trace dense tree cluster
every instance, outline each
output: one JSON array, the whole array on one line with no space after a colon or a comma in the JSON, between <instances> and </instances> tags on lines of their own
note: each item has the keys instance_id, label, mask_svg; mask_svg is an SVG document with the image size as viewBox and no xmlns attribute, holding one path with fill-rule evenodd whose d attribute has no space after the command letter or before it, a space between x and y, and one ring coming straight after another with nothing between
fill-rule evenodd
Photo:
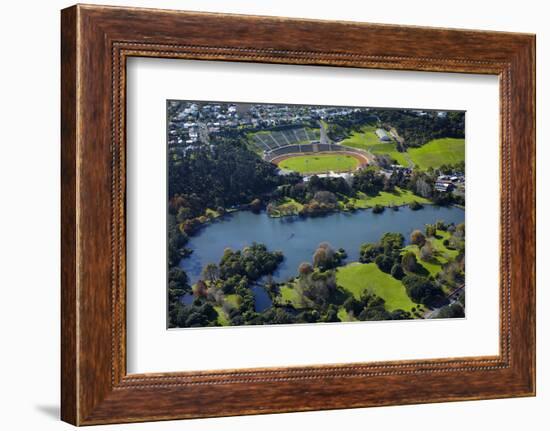
<instances>
[{"instance_id":1,"label":"dense tree cluster","mask_svg":"<svg viewBox=\"0 0 550 431\"><path fill-rule=\"evenodd\" d=\"M270 194L280 183L281 177L277 175L277 168L272 164L263 160L247 148L244 139L229 139L225 137L220 137L210 146L203 145L185 150L185 157L169 160L169 177L168 181L169 197L169 210L171 214L176 215L179 223L205 216L206 209L227 208L234 206L249 204L266 194Z\"/></svg>"},{"instance_id":2,"label":"dense tree cluster","mask_svg":"<svg viewBox=\"0 0 550 431\"><path fill-rule=\"evenodd\" d=\"M335 250L328 242L322 242L317 248L313 255L313 267L319 268L323 271L336 268L341 265L343 261L347 256L345 250L341 248L339 250Z\"/></svg>"},{"instance_id":3,"label":"dense tree cluster","mask_svg":"<svg viewBox=\"0 0 550 431\"><path fill-rule=\"evenodd\" d=\"M378 121L378 116L371 111L360 110L351 113L347 115L332 119L328 127L328 132L327 130L328 137L334 141L338 141L342 140L348 136L354 131L360 131L363 126L367 124L376 124Z\"/></svg>"},{"instance_id":4,"label":"dense tree cluster","mask_svg":"<svg viewBox=\"0 0 550 431\"><path fill-rule=\"evenodd\" d=\"M403 273L401 266L401 251L404 244L404 238L402 234L398 233L385 233L378 243L366 243L361 246L359 259L363 263L369 263L374 262L382 271L392 275L396 278L400 278Z\"/></svg>"},{"instance_id":5,"label":"dense tree cluster","mask_svg":"<svg viewBox=\"0 0 550 431\"><path fill-rule=\"evenodd\" d=\"M384 189L384 185L385 183L383 175L380 175L375 167L368 167L356 173L353 178L353 187L356 191L360 191L370 196L375 196Z\"/></svg>"},{"instance_id":6,"label":"dense tree cluster","mask_svg":"<svg viewBox=\"0 0 550 431\"><path fill-rule=\"evenodd\" d=\"M245 277L250 281L255 281L262 276L273 273L277 267L283 260L283 254L279 251L270 252L264 244L253 243L250 247L245 247L241 252L240 250L234 251L228 248L224 252L219 265L219 276L222 280L231 282L223 284L225 293L231 293L231 286L237 286L236 277L241 279Z\"/></svg>"},{"instance_id":7,"label":"dense tree cluster","mask_svg":"<svg viewBox=\"0 0 550 431\"><path fill-rule=\"evenodd\" d=\"M356 317L358 320L365 321L394 320L412 319L411 313L399 309L392 312L387 311L385 307L385 301L371 292L367 291L361 295L360 299L356 299L352 296L347 299L344 303L343 306L350 316Z\"/></svg>"},{"instance_id":8,"label":"dense tree cluster","mask_svg":"<svg viewBox=\"0 0 550 431\"><path fill-rule=\"evenodd\" d=\"M400 110L380 110L376 112L382 125L389 130L390 127L394 127L404 141L406 147L419 147L434 139L443 138L464 138L465 126L465 112L447 112L446 115L440 116L437 112L431 111L427 111L421 114L412 111Z\"/></svg>"},{"instance_id":9,"label":"dense tree cluster","mask_svg":"<svg viewBox=\"0 0 550 431\"><path fill-rule=\"evenodd\" d=\"M171 268L169 274L170 325L177 327L204 326L217 326L219 314L213 306L224 306L231 321L234 325L247 324L259 324L270 321L255 311L255 302L252 290L255 281L274 272L283 259L282 253L277 251L271 252L262 244L253 243L252 245L241 250L234 251L230 249L225 250L219 264L211 263L204 266L201 277L193 288L194 301L188 305L182 304L178 299L184 294L190 292L185 273L178 268ZM225 294L236 294L239 298L237 307L229 306L225 301Z\"/></svg>"},{"instance_id":10,"label":"dense tree cluster","mask_svg":"<svg viewBox=\"0 0 550 431\"><path fill-rule=\"evenodd\" d=\"M461 318L465 317L465 295L463 291L458 297L457 301L451 304L449 304L441 308L438 312L433 318Z\"/></svg>"},{"instance_id":11,"label":"dense tree cluster","mask_svg":"<svg viewBox=\"0 0 550 431\"><path fill-rule=\"evenodd\" d=\"M407 293L412 300L417 303L429 306L434 306L445 300L444 294L440 287L438 287L431 279L415 274L410 274L403 277L402 282L405 286L407 290Z\"/></svg>"}]
</instances>

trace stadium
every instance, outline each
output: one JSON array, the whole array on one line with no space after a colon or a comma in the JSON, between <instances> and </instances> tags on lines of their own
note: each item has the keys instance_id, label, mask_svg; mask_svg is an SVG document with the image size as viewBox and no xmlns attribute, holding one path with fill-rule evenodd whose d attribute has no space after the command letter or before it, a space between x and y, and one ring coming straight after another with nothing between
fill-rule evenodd
<instances>
[{"instance_id":1,"label":"stadium","mask_svg":"<svg viewBox=\"0 0 550 431\"><path fill-rule=\"evenodd\" d=\"M300 127L276 131L264 131L253 135L253 141L257 148L262 151L264 160L271 162L284 171L294 171L304 174L323 174L348 172L350 173L366 166L370 163L369 156L365 151L330 142L322 122L318 131L304 127Z\"/></svg>"}]
</instances>

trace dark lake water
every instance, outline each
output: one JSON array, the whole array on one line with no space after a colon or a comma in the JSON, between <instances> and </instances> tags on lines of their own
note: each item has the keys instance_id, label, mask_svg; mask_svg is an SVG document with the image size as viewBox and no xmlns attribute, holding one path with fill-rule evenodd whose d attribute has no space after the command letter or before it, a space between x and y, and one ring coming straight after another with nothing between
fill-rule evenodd
<instances>
[{"instance_id":1,"label":"dark lake water","mask_svg":"<svg viewBox=\"0 0 550 431\"><path fill-rule=\"evenodd\" d=\"M361 210L354 213L333 213L323 217L309 218L289 217L271 218L264 212L257 214L246 211L240 211L229 215L200 230L195 236L191 237L187 245L193 252L190 256L182 260L180 265L187 273L192 285L198 280L203 266L212 262L218 264L225 248L240 249L254 242L263 243L272 251L279 250L283 252L285 259L273 275L274 281L283 281L296 275L299 264L306 261L311 262L314 251L321 242L328 242L335 248L344 248L348 255L347 262L358 261L360 244L378 241L384 232L401 232L407 240L413 229L423 229L425 224L431 224L438 220L458 224L464 222L464 210L453 207L441 207L427 205L422 209L415 211L403 206L397 212L387 208L383 213L375 214L370 210ZM255 292L255 297L262 294Z\"/></svg>"}]
</instances>

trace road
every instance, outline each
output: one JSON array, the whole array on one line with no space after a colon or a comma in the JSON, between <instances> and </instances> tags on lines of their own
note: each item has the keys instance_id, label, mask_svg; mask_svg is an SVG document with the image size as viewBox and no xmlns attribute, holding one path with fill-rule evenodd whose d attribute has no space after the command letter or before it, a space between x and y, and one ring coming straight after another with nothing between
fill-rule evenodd
<instances>
[{"instance_id":1,"label":"road","mask_svg":"<svg viewBox=\"0 0 550 431\"><path fill-rule=\"evenodd\" d=\"M450 292L447 296L449 303L444 306L455 304L453 303L457 302L460 295L464 290L465 286L466 285L462 284L454 290ZM439 311L439 310L444 307L439 307L428 311L423 315L424 319L429 319L434 317Z\"/></svg>"}]
</instances>

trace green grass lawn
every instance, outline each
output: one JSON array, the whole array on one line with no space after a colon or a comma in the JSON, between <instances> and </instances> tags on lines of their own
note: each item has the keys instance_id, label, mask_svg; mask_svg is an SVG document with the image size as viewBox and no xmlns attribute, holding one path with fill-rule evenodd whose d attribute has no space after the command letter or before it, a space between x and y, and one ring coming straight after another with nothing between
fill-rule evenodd
<instances>
[{"instance_id":1,"label":"green grass lawn","mask_svg":"<svg viewBox=\"0 0 550 431\"><path fill-rule=\"evenodd\" d=\"M381 144L375 132L377 128L376 126L368 126L368 125L361 128L361 132L354 132L347 138L340 142L342 143L340 144L352 147L366 150L370 150L374 146Z\"/></svg>"},{"instance_id":2,"label":"green grass lawn","mask_svg":"<svg viewBox=\"0 0 550 431\"><path fill-rule=\"evenodd\" d=\"M432 203L427 199L417 195L408 190L401 189L397 187L395 193L385 192L381 192L376 196L371 197L361 192L357 195L360 197L349 199L354 204L356 208L371 208L377 205L387 206L396 205L400 206L403 205L407 205L414 201L424 204Z\"/></svg>"},{"instance_id":3,"label":"green grass lawn","mask_svg":"<svg viewBox=\"0 0 550 431\"><path fill-rule=\"evenodd\" d=\"M339 268L337 272L337 280L338 284L353 294L356 298L360 298L361 294L367 290L370 290L378 296L385 300L385 306L388 311L392 311L398 309L409 311L416 306L408 296L405 288L402 283L394 278L390 275L383 272L373 263L366 264L352 263L344 267Z\"/></svg>"},{"instance_id":4,"label":"green grass lawn","mask_svg":"<svg viewBox=\"0 0 550 431\"><path fill-rule=\"evenodd\" d=\"M284 286L280 287L280 294L283 304L289 302L297 309L302 308L301 302L300 300L300 296L297 290L293 287L289 285Z\"/></svg>"},{"instance_id":5,"label":"green grass lawn","mask_svg":"<svg viewBox=\"0 0 550 431\"><path fill-rule=\"evenodd\" d=\"M432 245L434 250L434 255L427 261L420 259L420 248L416 245L408 245L403 249L414 252L417 257L418 263L424 267L432 276L434 276L441 271L443 265L445 265L450 260L458 255L458 250L449 249L443 245L443 241L451 236L450 233L444 231L438 230L437 233L438 238L428 238Z\"/></svg>"},{"instance_id":6,"label":"green grass lawn","mask_svg":"<svg viewBox=\"0 0 550 431\"><path fill-rule=\"evenodd\" d=\"M422 169L426 169L430 167L436 168L444 164L455 164L465 160L465 139L445 138L433 140L418 148L409 148L406 153L398 152L395 141L389 142L381 142L375 134L377 126L364 126L360 132L353 132L351 136L341 142L340 144L369 151L373 154L378 155L386 154L396 160L398 164L405 166L410 165L407 159L407 155L417 167Z\"/></svg>"},{"instance_id":7,"label":"green grass lawn","mask_svg":"<svg viewBox=\"0 0 550 431\"><path fill-rule=\"evenodd\" d=\"M302 208L303 208L303 204L291 198L286 197L281 200L277 202L273 205L273 209L270 211L269 216L272 217L281 217L285 215L291 215L289 214L297 215Z\"/></svg>"},{"instance_id":8,"label":"green grass lawn","mask_svg":"<svg viewBox=\"0 0 550 431\"><path fill-rule=\"evenodd\" d=\"M218 323L222 326L229 326L230 322L228 317L221 306L214 306L214 308L218 314L218 318L217 319Z\"/></svg>"},{"instance_id":9,"label":"green grass lawn","mask_svg":"<svg viewBox=\"0 0 550 431\"><path fill-rule=\"evenodd\" d=\"M283 160L278 166L283 169L295 171L303 174L314 173L321 173L329 171L341 172L355 169L358 165L358 160L352 156L339 154L320 154L316 155L298 156Z\"/></svg>"},{"instance_id":10,"label":"green grass lawn","mask_svg":"<svg viewBox=\"0 0 550 431\"><path fill-rule=\"evenodd\" d=\"M409 148L408 153L413 162L421 169L426 169L430 167L436 168L445 164L455 164L465 160L465 140L456 138L445 138L433 140L418 148Z\"/></svg>"},{"instance_id":11,"label":"green grass lawn","mask_svg":"<svg viewBox=\"0 0 550 431\"><path fill-rule=\"evenodd\" d=\"M221 215L220 214L218 211L208 208L207 208L205 212L205 214L207 217L209 216L213 218L217 218Z\"/></svg>"},{"instance_id":12,"label":"green grass lawn","mask_svg":"<svg viewBox=\"0 0 550 431\"><path fill-rule=\"evenodd\" d=\"M237 308L239 307L240 298L239 295L235 294L225 294L224 297L225 301L234 307Z\"/></svg>"},{"instance_id":13,"label":"green grass lawn","mask_svg":"<svg viewBox=\"0 0 550 431\"><path fill-rule=\"evenodd\" d=\"M375 132L377 128L376 126L364 126L361 132L353 132L351 136L341 142L341 144L355 148L366 150L373 154L380 155L386 154L396 160L399 165L408 166L408 162L403 153L398 152L395 142L381 142Z\"/></svg>"},{"instance_id":14,"label":"green grass lawn","mask_svg":"<svg viewBox=\"0 0 550 431\"><path fill-rule=\"evenodd\" d=\"M337 315L339 319L343 322L353 321L353 320L343 306L339 307Z\"/></svg>"}]
</instances>

